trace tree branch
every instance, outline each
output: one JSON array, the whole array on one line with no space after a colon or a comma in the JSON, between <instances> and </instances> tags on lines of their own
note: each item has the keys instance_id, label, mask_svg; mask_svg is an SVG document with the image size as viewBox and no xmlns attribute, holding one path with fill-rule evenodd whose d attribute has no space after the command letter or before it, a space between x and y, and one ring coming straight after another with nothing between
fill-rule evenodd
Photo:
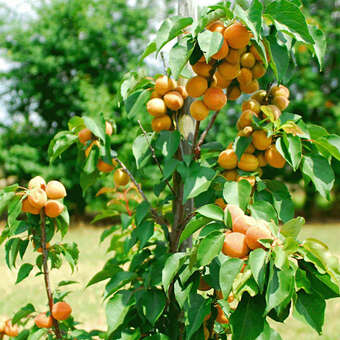
<instances>
[{"instance_id":1,"label":"tree branch","mask_svg":"<svg viewBox=\"0 0 340 340\"><path fill-rule=\"evenodd\" d=\"M195 152L195 147L199 132L200 122L201 121L196 121L195 126L195 130L193 139L192 148L192 154L196 153Z\"/></svg>"},{"instance_id":2,"label":"tree branch","mask_svg":"<svg viewBox=\"0 0 340 340\"><path fill-rule=\"evenodd\" d=\"M42 251L43 265L43 269L45 285L46 292L47 294L50 313L51 316L53 321L54 331L55 335L57 339L62 339L61 330L60 332L59 324L57 320L53 318L52 314L53 302L53 298L51 290L49 278L48 259L48 253L46 245L46 228L45 215L43 209L42 209L40 214L41 222L41 239Z\"/></svg>"}]
</instances>

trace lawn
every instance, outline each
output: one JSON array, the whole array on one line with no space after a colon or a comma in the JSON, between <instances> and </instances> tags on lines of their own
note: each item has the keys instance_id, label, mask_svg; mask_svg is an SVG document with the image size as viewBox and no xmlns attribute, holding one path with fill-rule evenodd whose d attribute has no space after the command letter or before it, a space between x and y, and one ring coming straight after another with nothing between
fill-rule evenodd
<instances>
[{"instance_id":1,"label":"lawn","mask_svg":"<svg viewBox=\"0 0 340 340\"><path fill-rule=\"evenodd\" d=\"M94 328L105 329L105 320L102 296L103 284L98 284L88 288L84 288L87 282L104 264L107 257L106 253L107 243L99 244L99 239L102 229L81 225L71 229L66 238L66 242L76 241L79 245L80 255L79 266L73 275L68 266L64 265L60 271L51 271L51 279L53 287L57 281L73 279L79 281L79 286L74 286L75 292L67 296L67 301L71 304L77 319L82 322L85 328ZM15 287L16 271L11 271L5 266L3 246L0 250L0 271L1 275L0 286L1 301L0 306L0 316L10 316L21 307L31 301L39 312L47 309L45 292L43 288L43 278L40 276L27 279ZM301 323L290 318L285 325L272 323L275 328L279 330L283 340L295 340L298 335L300 339L317 340L335 340L339 338L340 330L340 324L337 319L340 314L340 301L328 301L327 305L326 320L323 335L319 336L313 330ZM340 238L340 224L330 224L318 225L305 226L300 239L307 237L316 237L327 243L332 251L340 254L338 243ZM29 251L26 261L32 261L36 255ZM75 289L80 286L80 290Z\"/></svg>"}]
</instances>

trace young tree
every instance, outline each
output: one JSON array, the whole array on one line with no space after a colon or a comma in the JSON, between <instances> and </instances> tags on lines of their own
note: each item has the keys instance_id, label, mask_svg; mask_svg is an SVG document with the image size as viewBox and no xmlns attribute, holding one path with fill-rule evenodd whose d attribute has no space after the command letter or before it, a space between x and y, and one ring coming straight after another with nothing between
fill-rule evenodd
<instances>
[{"instance_id":1,"label":"young tree","mask_svg":"<svg viewBox=\"0 0 340 340\"><path fill-rule=\"evenodd\" d=\"M128 73L122 81L120 100L130 119L138 124L141 131L132 148L136 170L131 171L119 153L111 148L111 128L102 115L74 117L69 121L69 130L59 132L50 143L49 154L51 163L73 144L77 143L82 169L80 184L85 192L100 176L113 175L114 187L104 187L96 195L109 195L108 207L95 220L120 215L121 223L105 230L101 239L111 237L110 248L115 254L91 280L89 285L108 279L104 293L108 328L105 339L227 339L229 335L233 340L280 339L280 335L270 327L269 318L283 323L290 313L321 333L324 320L325 300L339 296L340 263L322 242L312 238L302 241L298 237L305 220L295 217L291 195L283 181L263 178L263 166L278 172L285 166L301 171L306 182L311 181L320 194L328 198L334 182L334 174L330 164L331 157L340 159L338 135L330 135L320 126L304 123L302 116L287 111L290 92L283 84L293 68L296 42L302 41L314 52L321 66L325 51L323 32L307 23L298 1L283 0L262 2L255 0L249 5L232 4L228 1L202 9L198 19L177 16L166 19L160 27L154 40L147 47L141 59L152 53L158 55L165 45L178 38L169 53L169 65L164 74L146 78L135 72ZM205 138L228 101L235 100L243 95L242 111L237 122L238 134L229 146L205 142ZM141 184L149 178L154 178L157 170L158 176L153 193L145 193ZM10 237L16 232L7 227L5 236Z\"/></svg>"}]
</instances>

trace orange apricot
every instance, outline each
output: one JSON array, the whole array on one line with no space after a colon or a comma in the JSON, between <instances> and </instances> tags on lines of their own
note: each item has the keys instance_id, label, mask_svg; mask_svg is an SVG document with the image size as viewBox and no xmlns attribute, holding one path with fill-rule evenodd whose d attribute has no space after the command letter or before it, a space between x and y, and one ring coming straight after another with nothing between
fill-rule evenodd
<instances>
[{"instance_id":1,"label":"orange apricot","mask_svg":"<svg viewBox=\"0 0 340 340\"><path fill-rule=\"evenodd\" d=\"M50 199L61 199L65 197L66 195L66 190L64 186L61 182L53 180L47 183L46 190L47 197Z\"/></svg>"},{"instance_id":2,"label":"orange apricot","mask_svg":"<svg viewBox=\"0 0 340 340\"><path fill-rule=\"evenodd\" d=\"M246 127L247 126L251 126L253 121L253 119L256 115L256 113L254 111L250 110L247 110L243 111L238 121L239 127L242 128Z\"/></svg>"},{"instance_id":3,"label":"orange apricot","mask_svg":"<svg viewBox=\"0 0 340 340\"><path fill-rule=\"evenodd\" d=\"M243 102L242 105L242 111L249 110L250 110L256 113L257 114L259 114L261 110L260 106L261 106L259 102L255 99L250 99L248 100Z\"/></svg>"},{"instance_id":4,"label":"orange apricot","mask_svg":"<svg viewBox=\"0 0 340 340\"><path fill-rule=\"evenodd\" d=\"M248 83L240 83L240 87L241 91L247 94L250 94L255 92L259 90L259 84L257 79L254 79Z\"/></svg>"},{"instance_id":5,"label":"orange apricot","mask_svg":"<svg viewBox=\"0 0 340 340\"><path fill-rule=\"evenodd\" d=\"M30 213L34 215L39 215L41 210L41 208L37 208L31 205L28 199L29 198L25 198L22 202L22 212L26 213Z\"/></svg>"},{"instance_id":6,"label":"orange apricot","mask_svg":"<svg viewBox=\"0 0 340 340\"><path fill-rule=\"evenodd\" d=\"M258 91L251 96L251 99L255 99L256 100L261 104L263 104L264 101L267 95L267 92L264 90L260 90Z\"/></svg>"},{"instance_id":7,"label":"orange apricot","mask_svg":"<svg viewBox=\"0 0 340 340\"><path fill-rule=\"evenodd\" d=\"M184 101L184 100L180 93L176 91L171 91L167 93L166 93L163 98L166 105L170 110L177 111L181 108L183 107Z\"/></svg>"},{"instance_id":8,"label":"orange apricot","mask_svg":"<svg viewBox=\"0 0 340 340\"><path fill-rule=\"evenodd\" d=\"M44 178L40 176L35 176L35 177L31 179L28 183L28 189L32 189L36 187L43 189L47 188L46 187L46 182Z\"/></svg>"},{"instance_id":9,"label":"orange apricot","mask_svg":"<svg viewBox=\"0 0 340 340\"><path fill-rule=\"evenodd\" d=\"M249 69L244 67L242 68L241 69L239 75L238 74L237 79L240 84L242 83L247 84L252 81L253 77L252 71Z\"/></svg>"},{"instance_id":10,"label":"orange apricot","mask_svg":"<svg viewBox=\"0 0 340 340\"><path fill-rule=\"evenodd\" d=\"M64 209L64 205L60 202L56 200L48 200L45 205L44 209L46 216L50 217L51 218L55 218L59 216L63 211Z\"/></svg>"},{"instance_id":11,"label":"orange apricot","mask_svg":"<svg viewBox=\"0 0 340 340\"><path fill-rule=\"evenodd\" d=\"M157 78L155 84L155 89L157 93L163 96L165 94L170 91L175 89L177 86L177 82L174 80L164 75Z\"/></svg>"},{"instance_id":12,"label":"orange apricot","mask_svg":"<svg viewBox=\"0 0 340 340\"><path fill-rule=\"evenodd\" d=\"M231 216L232 224L234 224L237 218L244 215L244 213L242 209L236 205L230 204L228 204L226 208L230 215Z\"/></svg>"},{"instance_id":13,"label":"orange apricot","mask_svg":"<svg viewBox=\"0 0 340 340\"><path fill-rule=\"evenodd\" d=\"M180 94L184 100L188 97L188 94L186 89L185 86L179 85L181 86L177 86L175 90L176 91L179 93L180 93Z\"/></svg>"},{"instance_id":14,"label":"orange apricot","mask_svg":"<svg viewBox=\"0 0 340 340\"><path fill-rule=\"evenodd\" d=\"M255 79L258 79L264 76L266 72L266 68L260 63L258 61L252 69L252 74Z\"/></svg>"},{"instance_id":15,"label":"orange apricot","mask_svg":"<svg viewBox=\"0 0 340 340\"><path fill-rule=\"evenodd\" d=\"M151 92L150 99L157 98L162 98L162 96L155 90L154 90Z\"/></svg>"},{"instance_id":16,"label":"orange apricot","mask_svg":"<svg viewBox=\"0 0 340 340\"><path fill-rule=\"evenodd\" d=\"M255 225L256 226L252 226L247 230L246 235L246 242L249 248L251 249L264 248L262 244L258 242L259 240L264 239L269 239L273 238L269 230L263 226Z\"/></svg>"},{"instance_id":17,"label":"orange apricot","mask_svg":"<svg viewBox=\"0 0 340 340\"><path fill-rule=\"evenodd\" d=\"M209 109L202 100L195 100L190 106L190 113L193 118L198 121L204 120L209 114Z\"/></svg>"},{"instance_id":18,"label":"orange apricot","mask_svg":"<svg viewBox=\"0 0 340 340\"><path fill-rule=\"evenodd\" d=\"M227 56L229 52L229 47L226 41L223 39L222 45L219 51L212 56L213 59L218 60L224 59Z\"/></svg>"},{"instance_id":19,"label":"orange apricot","mask_svg":"<svg viewBox=\"0 0 340 340\"><path fill-rule=\"evenodd\" d=\"M222 175L226 180L231 181L236 181L238 174L236 170L225 170L227 171L223 171Z\"/></svg>"},{"instance_id":20,"label":"orange apricot","mask_svg":"<svg viewBox=\"0 0 340 340\"><path fill-rule=\"evenodd\" d=\"M213 79L214 81L211 87L217 87L225 89L226 88L230 85L231 81L232 80L225 79L219 72L215 72Z\"/></svg>"},{"instance_id":21,"label":"orange apricot","mask_svg":"<svg viewBox=\"0 0 340 340\"><path fill-rule=\"evenodd\" d=\"M239 86L235 85L231 85L233 86L229 86L227 92L227 96L228 100L234 101L238 99L241 95L242 94L240 89Z\"/></svg>"},{"instance_id":22,"label":"orange apricot","mask_svg":"<svg viewBox=\"0 0 340 340\"><path fill-rule=\"evenodd\" d=\"M247 231L250 227L258 225L256 224L256 220L253 217L245 215L240 215L242 216L237 217L234 222L232 228L233 232L238 232L244 234L246 234Z\"/></svg>"},{"instance_id":23,"label":"orange apricot","mask_svg":"<svg viewBox=\"0 0 340 340\"><path fill-rule=\"evenodd\" d=\"M256 183L256 179L255 176L238 176L237 180L238 182L242 180L244 180L248 181L251 186L254 187Z\"/></svg>"},{"instance_id":24,"label":"orange apricot","mask_svg":"<svg viewBox=\"0 0 340 340\"><path fill-rule=\"evenodd\" d=\"M195 77L190 78L186 85L186 90L189 96L196 98L201 96L204 94L208 87L208 82L206 78L199 76L195 76Z\"/></svg>"},{"instance_id":25,"label":"orange apricot","mask_svg":"<svg viewBox=\"0 0 340 340\"><path fill-rule=\"evenodd\" d=\"M208 77L210 76L210 72L212 68L213 67L209 64L203 63L204 62L199 62L193 65L192 66L193 71L198 75L204 77Z\"/></svg>"},{"instance_id":26,"label":"orange apricot","mask_svg":"<svg viewBox=\"0 0 340 340\"><path fill-rule=\"evenodd\" d=\"M254 171L258 168L258 162L257 157L251 154L247 153L243 153L238 163L238 167L242 170L249 172Z\"/></svg>"},{"instance_id":27,"label":"orange apricot","mask_svg":"<svg viewBox=\"0 0 340 340\"><path fill-rule=\"evenodd\" d=\"M276 105L281 111L285 110L288 106L289 104L289 99L288 101L287 97L281 96L275 96L272 101L272 104Z\"/></svg>"},{"instance_id":28,"label":"orange apricot","mask_svg":"<svg viewBox=\"0 0 340 340\"><path fill-rule=\"evenodd\" d=\"M256 61L254 56L251 52L247 52L242 55L240 61L241 65L246 68L252 68L255 64Z\"/></svg>"},{"instance_id":29,"label":"orange apricot","mask_svg":"<svg viewBox=\"0 0 340 340\"><path fill-rule=\"evenodd\" d=\"M157 117L153 118L152 123L152 130L156 132L158 132L164 130L170 130L172 124L172 120L171 119L168 115L164 115Z\"/></svg>"},{"instance_id":30,"label":"orange apricot","mask_svg":"<svg viewBox=\"0 0 340 340\"><path fill-rule=\"evenodd\" d=\"M19 330L17 324L13 325L12 326L12 322L9 320L8 319L5 323L4 330L4 334L5 334L10 337L17 337L19 333Z\"/></svg>"},{"instance_id":31,"label":"orange apricot","mask_svg":"<svg viewBox=\"0 0 340 340\"><path fill-rule=\"evenodd\" d=\"M227 102L227 98L225 94L221 88L208 88L204 94L203 99L204 104L211 110L217 111L222 109L226 103Z\"/></svg>"},{"instance_id":32,"label":"orange apricot","mask_svg":"<svg viewBox=\"0 0 340 340\"><path fill-rule=\"evenodd\" d=\"M225 58L228 63L235 65L235 64L239 64L240 60L240 50L236 49L231 49L230 47L229 51L228 56Z\"/></svg>"},{"instance_id":33,"label":"orange apricot","mask_svg":"<svg viewBox=\"0 0 340 340\"><path fill-rule=\"evenodd\" d=\"M114 177L114 183L118 186L123 186L127 185L130 179L127 173L122 169L117 169L114 173L113 179Z\"/></svg>"},{"instance_id":34,"label":"orange apricot","mask_svg":"<svg viewBox=\"0 0 340 340\"><path fill-rule=\"evenodd\" d=\"M251 154L255 152L255 148L253 144L251 142L251 145L250 143L245 151L247 153Z\"/></svg>"},{"instance_id":35,"label":"orange apricot","mask_svg":"<svg viewBox=\"0 0 340 340\"><path fill-rule=\"evenodd\" d=\"M158 117L163 115L166 113L167 109L166 105L163 99L159 98L153 98L148 101L146 107L149 114L155 117Z\"/></svg>"},{"instance_id":36,"label":"orange apricot","mask_svg":"<svg viewBox=\"0 0 340 340\"><path fill-rule=\"evenodd\" d=\"M224 26L223 22L219 21L216 21L212 23L207 26L207 29L210 31L214 32L218 32L222 34L223 34L226 27Z\"/></svg>"},{"instance_id":37,"label":"orange apricot","mask_svg":"<svg viewBox=\"0 0 340 340\"><path fill-rule=\"evenodd\" d=\"M232 64L228 62L225 61L219 65L217 69L221 76L226 79L229 80L235 79L238 75L240 71L240 67L239 64Z\"/></svg>"},{"instance_id":38,"label":"orange apricot","mask_svg":"<svg viewBox=\"0 0 340 340\"><path fill-rule=\"evenodd\" d=\"M257 61L262 62L262 59L257 49L254 45L251 45L250 47L250 51L254 56Z\"/></svg>"},{"instance_id":39,"label":"orange apricot","mask_svg":"<svg viewBox=\"0 0 340 340\"><path fill-rule=\"evenodd\" d=\"M250 40L250 35L246 27L240 23L236 22L226 28L224 32L224 37L228 43L229 46L235 49L241 49L248 45L248 44Z\"/></svg>"},{"instance_id":40,"label":"orange apricot","mask_svg":"<svg viewBox=\"0 0 340 340\"><path fill-rule=\"evenodd\" d=\"M237 167L237 157L235 152L231 149L228 149L221 152L218 158L218 164L224 169L231 170Z\"/></svg>"},{"instance_id":41,"label":"orange apricot","mask_svg":"<svg viewBox=\"0 0 340 340\"><path fill-rule=\"evenodd\" d=\"M261 151L265 150L271 145L272 141L272 136L268 137L266 132L263 130L256 130L252 135L252 142L256 149Z\"/></svg>"},{"instance_id":42,"label":"orange apricot","mask_svg":"<svg viewBox=\"0 0 340 340\"><path fill-rule=\"evenodd\" d=\"M270 91L270 94L275 97L276 96L283 96L287 98L288 99L290 95L290 92L288 88L283 85L279 85L277 86L273 86Z\"/></svg>"},{"instance_id":43,"label":"orange apricot","mask_svg":"<svg viewBox=\"0 0 340 340\"><path fill-rule=\"evenodd\" d=\"M93 136L91 130L87 128L84 128L78 132L78 138L81 144L85 145L88 140L91 140Z\"/></svg>"},{"instance_id":44,"label":"orange apricot","mask_svg":"<svg viewBox=\"0 0 340 340\"><path fill-rule=\"evenodd\" d=\"M265 154L263 153L259 153L257 156L259 164L259 167L265 167L267 164L266 157L265 159Z\"/></svg>"},{"instance_id":45,"label":"orange apricot","mask_svg":"<svg viewBox=\"0 0 340 340\"><path fill-rule=\"evenodd\" d=\"M69 317L72 312L72 309L68 303L64 302L58 302L52 306L52 314L53 318L59 321L61 321L65 320Z\"/></svg>"},{"instance_id":46,"label":"orange apricot","mask_svg":"<svg viewBox=\"0 0 340 340\"><path fill-rule=\"evenodd\" d=\"M273 144L266 150L265 154L265 158L269 166L276 168L283 168L286 162L286 161L279 152L274 144Z\"/></svg>"},{"instance_id":47,"label":"orange apricot","mask_svg":"<svg viewBox=\"0 0 340 340\"><path fill-rule=\"evenodd\" d=\"M114 170L115 166L113 164L109 164L104 161L101 159L99 159L97 164L97 168L99 172L100 171L104 173L108 173Z\"/></svg>"},{"instance_id":48,"label":"orange apricot","mask_svg":"<svg viewBox=\"0 0 340 340\"><path fill-rule=\"evenodd\" d=\"M226 233L222 251L222 253L227 256L231 257L242 258L248 255L249 251L249 248L246 242L246 237L244 234L237 232Z\"/></svg>"},{"instance_id":49,"label":"orange apricot","mask_svg":"<svg viewBox=\"0 0 340 340\"><path fill-rule=\"evenodd\" d=\"M247 126L245 127L241 130L238 132L238 136L239 136L249 137L253 132L253 128L251 126Z\"/></svg>"},{"instance_id":50,"label":"orange apricot","mask_svg":"<svg viewBox=\"0 0 340 340\"><path fill-rule=\"evenodd\" d=\"M53 325L53 319L50 314L48 317L46 314L47 313L41 313L37 315L34 320L35 325L39 328L51 328Z\"/></svg>"},{"instance_id":51,"label":"orange apricot","mask_svg":"<svg viewBox=\"0 0 340 340\"><path fill-rule=\"evenodd\" d=\"M47 196L45 191L43 189L39 188L35 188L31 190L30 191L28 197L28 201L30 205L37 209L41 209L45 204L47 200Z\"/></svg>"}]
</instances>

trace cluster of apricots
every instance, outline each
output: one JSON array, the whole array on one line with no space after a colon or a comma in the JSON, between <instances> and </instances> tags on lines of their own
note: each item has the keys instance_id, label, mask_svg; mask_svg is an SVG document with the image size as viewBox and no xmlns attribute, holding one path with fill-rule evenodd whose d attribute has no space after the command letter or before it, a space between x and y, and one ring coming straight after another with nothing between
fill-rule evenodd
<instances>
[{"instance_id":1,"label":"cluster of apricots","mask_svg":"<svg viewBox=\"0 0 340 340\"><path fill-rule=\"evenodd\" d=\"M31 214L35 215L39 215L43 209L45 215L51 218L55 218L59 216L64 210L64 206L61 200L66 196L66 190L64 186L61 182L55 180L51 181L46 184L45 179L40 176L36 176L30 180L28 184L28 188L24 192L19 194L25 197L22 201L22 212Z\"/></svg>"},{"instance_id":2,"label":"cluster of apricots","mask_svg":"<svg viewBox=\"0 0 340 340\"><path fill-rule=\"evenodd\" d=\"M93 147L95 146L100 147L100 142L92 133L89 128L84 128L78 132L78 138L80 143L86 146L85 152L85 156L88 157ZM119 168L114 172L113 180L114 178L114 183L118 186L126 186L129 182L129 176L123 169ZM115 159L112 159L111 164L107 163L103 159L99 159L97 165L98 171L105 173L109 173L113 171L119 165ZM111 122L105 121L105 131L107 135L111 136L113 132L113 128Z\"/></svg>"},{"instance_id":3,"label":"cluster of apricots","mask_svg":"<svg viewBox=\"0 0 340 340\"><path fill-rule=\"evenodd\" d=\"M156 132L164 130L170 130L172 126L172 120L169 115L173 112L180 110L184 106L184 101L188 95L184 87L183 86L179 86L175 80L163 75L156 79L154 88L150 99L147 103L147 109L148 113L154 117L152 121L152 130Z\"/></svg>"},{"instance_id":4,"label":"cluster of apricots","mask_svg":"<svg viewBox=\"0 0 340 340\"><path fill-rule=\"evenodd\" d=\"M5 320L7 321L0 322L0 338L1 340L3 336L6 335L9 337L17 337L19 333L19 329L17 325L15 324L14 326L11 321L12 320Z\"/></svg>"},{"instance_id":5,"label":"cluster of apricots","mask_svg":"<svg viewBox=\"0 0 340 340\"><path fill-rule=\"evenodd\" d=\"M282 112L289 104L289 90L282 85L272 87L268 94L265 90L258 91L248 100L242 103L242 113L237 122L238 136L251 137L251 143L247 148L239 160L233 148L233 143L230 143L226 150L221 152L218 159L218 164L225 170L222 174L228 181L237 181L243 179L248 180L253 187L255 184L255 176L239 176L236 168L248 172L252 172L257 171L261 176L262 172L261 168L268 165L275 168L283 168L286 162L275 146L275 136L271 136L264 129L255 129L253 125L253 118L256 117L261 120L267 120L269 118L276 121L280 116Z\"/></svg>"},{"instance_id":6,"label":"cluster of apricots","mask_svg":"<svg viewBox=\"0 0 340 340\"><path fill-rule=\"evenodd\" d=\"M190 112L194 119L200 121L204 119L208 116L209 110L217 111L222 109L228 100L235 100L240 97L242 93L250 94L256 92L259 88L258 79L262 77L266 72L262 59L255 46L250 43L251 34L243 24L236 22L227 27L222 22L218 21L209 25L207 29L213 32L217 32L223 35L223 42L219 51L212 56L211 60L207 63L204 55L191 67L197 75L190 79L186 85L186 89L189 96L198 99L191 104ZM223 89L227 89L227 94L224 93Z\"/></svg>"},{"instance_id":7,"label":"cluster of apricots","mask_svg":"<svg viewBox=\"0 0 340 340\"><path fill-rule=\"evenodd\" d=\"M51 328L53 325L53 319L57 320L58 321L63 321L67 319L71 314L72 313L72 309L70 305L68 303L64 302L58 302L53 305L52 310L52 315L45 313L40 313L36 316L34 320L35 324L38 328Z\"/></svg>"}]
</instances>

